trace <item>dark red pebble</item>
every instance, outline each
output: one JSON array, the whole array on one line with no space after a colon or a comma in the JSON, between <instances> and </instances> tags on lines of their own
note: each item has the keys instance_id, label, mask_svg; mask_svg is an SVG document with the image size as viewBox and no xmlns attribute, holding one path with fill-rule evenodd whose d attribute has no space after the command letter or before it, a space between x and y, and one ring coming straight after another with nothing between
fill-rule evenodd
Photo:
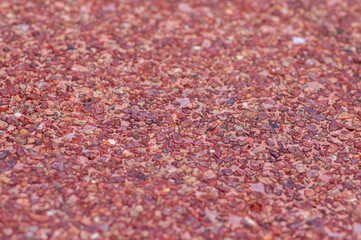
<instances>
[{"instance_id":1,"label":"dark red pebble","mask_svg":"<svg viewBox=\"0 0 361 240\"><path fill-rule=\"evenodd\" d=\"M276 158L276 159L280 157L280 153L276 151L270 151L270 155L275 158Z\"/></svg>"}]
</instances>

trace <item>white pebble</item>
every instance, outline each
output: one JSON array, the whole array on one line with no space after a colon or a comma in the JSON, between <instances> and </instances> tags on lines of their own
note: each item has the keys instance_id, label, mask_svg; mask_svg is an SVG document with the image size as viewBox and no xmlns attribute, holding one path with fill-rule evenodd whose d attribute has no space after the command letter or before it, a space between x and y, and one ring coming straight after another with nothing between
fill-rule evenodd
<instances>
[{"instance_id":1,"label":"white pebble","mask_svg":"<svg viewBox=\"0 0 361 240\"><path fill-rule=\"evenodd\" d=\"M303 44L307 41L303 38L301 37L293 37L293 44L297 45L299 44Z\"/></svg>"},{"instance_id":2,"label":"white pebble","mask_svg":"<svg viewBox=\"0 0 361 240\"><path fill-rule=\"evenodd\" d=\"M27 31L29 29L29 25L23 24L19 24L21 25L18 25L21 30L23 31Z\"/></svg>"},{"instance_id":3,"label":"white pebble","mask_svg":"<svg viewBox=\"0 0 361 240\"><path fill-rule=\"evenodd\" d=\"M18 112L14 113L15 118L16 117L18 117L22 116L22 114Z\"/></svg>"}]
</instances>

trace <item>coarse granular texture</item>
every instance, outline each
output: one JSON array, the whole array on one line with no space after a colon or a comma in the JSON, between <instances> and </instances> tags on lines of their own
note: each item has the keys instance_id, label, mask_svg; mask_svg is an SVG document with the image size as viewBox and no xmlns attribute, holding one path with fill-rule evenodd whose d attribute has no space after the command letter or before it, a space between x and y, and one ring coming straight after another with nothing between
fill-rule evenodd
<instances>
[{"instance_id":1,"label":"coarse granular texture","mask_svg":"<svg viewBox=\"0 0 361 240\"><path fill-rule=\"evenodd\" d=\"M361 82L361 2L357 0L292 0L288 1L244 0L240 1L208 0L181 1L141 0L0 0L0 239L265 239L361 239Z\"/></svg>"}]
</instances>

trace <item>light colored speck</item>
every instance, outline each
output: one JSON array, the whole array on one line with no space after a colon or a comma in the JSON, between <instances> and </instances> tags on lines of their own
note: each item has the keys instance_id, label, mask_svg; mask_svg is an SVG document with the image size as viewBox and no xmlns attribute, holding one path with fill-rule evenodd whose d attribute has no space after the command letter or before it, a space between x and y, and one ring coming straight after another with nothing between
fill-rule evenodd
<instances>
[{"instance_id":1,"label":"light colored speck","mask_svg":"<svg viewBox=\"0 0 361 240\"><path fill-rule=\"evenodd\" d=\"M353 232L356 233L361 233L361 224L359 223L354 223L353 226Z\"/></svg>"},{"instance_id":2,"label":"light colored speck","mask_svg":"<svg viewBox=\"0 0 361 240\"><path fill-rule=\"evenodd\" d=\"M186 91L186 92L182 94L182 96L186 96L194 92L195 91L193 88L192 90Z\"/></svg>"},{"instance_id":3,"label":"light colored speck","mask_svg":"<svg viewBox=\"0 0 361 240\"><path fill-rule=\"evenodd\" d=\"M180 68L176 68L172 71L174 71L174 73L181 73L182 71L182 69Z\"/></svg>"},{"instance_id":4,"label":"light colored speck","mask_svg":"<svg viewBox=\"0 0 361 240\"><path fill-rule=\"evenodd\" d=\"M37 83L37 85L39 88L46 84L47 83L45 83L41 81L42 82Z\"/></svg>"},{"instance_id":5,"label":"light colored speck","mask_svg":"<svg viewBox=\"0 0 361 240\"><path fill-rule=\"evenodd\" d=\"M189 102L190 104L190 102L189 98L177 98L176 100L179 104L180 102L181 107L183 107L187 105Z\"/></svg>"},{"instance_id":6,"label":"light colored speck","mask_svg":"<svg viewBox=\"0 0 361 240\"><path fill-rule=\"evenodd\" d=\"M253 191L257 192L264 193L264 192L265 191L264 184L260 182L258 183L252 184L251 186Z\"/></svg>"},{"instance_id":7,"label":"light colored speck","mask_svg":"<svg viewBox=\"0 0 361 240\"><path fill-rule=\"evenodd\" d=\"M273 107L273 105L271 104L265 103L261 105L266 109L269 109Z\"/></svg>"},{"instance_id":8,"label":"light colored speck","mask_svg":"<svg viewBox=\"0 0 361 240\"><path fill-rule=\"evenodd\" d=\"M22 116L22 114L18 112L14 113L15 118L16 117L18 117Z\"/></svg>"},{"instance_id":9,"label":"light colored speck","mask_svg":"<svg viewBox=\"0 0 361 240\"><path fill-rule=\"evenodd\" d=\"M179 10L183 12L189 13L192 12L193 9L186 3L180 3L178 7Z\"/></svg>"},{"instance_id":10,"label":"light colored speck","mask_svg":"<svg viewBox=\"0 0 361 240\"><path fill-rule=\"evenodd\" d=\"M231 215L229 218L229 220L230 224L236 227L240 225L242 221L242 218L238 216L234 215Z\"/></svg>"},{"instance_id":11,"label":"light colored speck","mask_svg":"<svg viewBox=\"0 0 361 240\"><path fill-rule=\"evenodd\" d=\"M303 38L301 37L293 37L293 44L297 45L299 44L303 44L307 41Z\"/></svg>"},{"instance_id":12,"label":"light colored speck","mask_svg":"<svg viewBox=\"0 0 361 240\"><path fill-rule=\"evenodd\" d=\"M201 46L193 46L192 49L194 51L200 51L201 50Z\"/></svg>"},{"instance_id":13,"label":"light colored speck","mask_svg":"<svg viewBox=\"0 0 361 240\"><path fill-rule=\"evenodd\" d=\"M117 144L116 143L116 141L112 139L108 139L108 142L113 145Z\"/></svg>"},{"instance_id":14,"label":"light colored speck","mask_svg":"<svg viewBox=\"0 0 361 240\"><path fill-rule=\"evenodd\" d=\"M67 140L68 139L72 139L75 135L75 133L70 133L66 135Z\"/></svg>"},{"instance_id":15,"label":"light colored speck","mask_svg":"<svg viewBox=\"0 0 361 240\"><path fill-rule=\"evenodd\" d=\"M257 224L254 220L247 216L245 218L244 216L244 221L248 223L248 224L253 226L257 226Z\"/></svg>"},{"instance_id":16,"label":"light colored speck","mask_svg":"<svg viewBox=\"0 0 361 240\"><path fill-rule=\"evenodd\" d=\"M29 29L29 25L25 24L20 24L18 27L23 31L27 31Z\"/></svg>"},{"instance_id":17,"label":"light colored speck","mask_svg":"<svg viewBox=\"0 0 361 240\"><path fill-rule=\"evenodd\" d=\"M100 235L99 233L95 233L91 235L90 238L93 239L98 239Z\"/></svg>"},{"instance_id":18,"label":"light colored speck","mask_svg":"<svg viewBox=\"0 0 361 240\"><path fill-rule=\"evenodd\" d=\"M95 129L97 127L90 125L85 125L83 129L86 130L90 130L91 131Z\"/></svg>"},{"instance_id":19,"label":"light colored speck","mask_svg":"<svg viewBox=\"0 0 361 240\"><path fill-rule=\"evenodd\" d=\"M217 221L216 216L217 218L217 211L211 211L207 209L206 208L205 213L210 220L211 222L216 223Z\"/></svg>"},{"instance_id":20,"label":"light colored speck","mask_svg":"<svg viewBox=\"0 0 361 240\"><path fill-rule=\"evenodd\" d=\"M101 220L99 216L97 216L93 218L93 221L97 223L100 223Z\"/></svg>"},{"instance_id":21,"label":"light colored speck","mask_svg":"<svg viewBox=\"0 0 361 240\"><path fill-rule=\"evenodd\" d=\"M236 55L237 60L243 60L245 58L241 55Z\"/></svg>"},{"instance_id":22,"label":"light colored speck","mask_svg":"<svg viewBox=\"0 0 361 240\"><path fill-rule=\"evenodd\" d=\"M58 210L53 209L52 210L48 210L46 213L47 216L52 216L56 215L57 211Z\"/></svg>"}]
</instances>

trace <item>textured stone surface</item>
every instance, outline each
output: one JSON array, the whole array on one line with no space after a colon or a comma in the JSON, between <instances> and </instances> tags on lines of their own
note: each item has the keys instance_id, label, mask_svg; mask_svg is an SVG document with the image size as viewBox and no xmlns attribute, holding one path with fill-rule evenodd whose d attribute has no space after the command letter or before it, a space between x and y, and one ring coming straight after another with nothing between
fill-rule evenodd
<instances>
[{"instance_id":1,"label":"textured stone surface","mask_svg":"<svg viewBox=\"0 0 361 240\"><path fill-rule=\"evenodd\" d=\"M233 1L139 1L135 0L103 1L87 0L69 1L1 0L0 8L0 239L359 239L361 235L360 186L361 88L360 83L361 41L360 1L327 0L313 1L267 1L255 0Z\"/></svg>"}]
</instances>

